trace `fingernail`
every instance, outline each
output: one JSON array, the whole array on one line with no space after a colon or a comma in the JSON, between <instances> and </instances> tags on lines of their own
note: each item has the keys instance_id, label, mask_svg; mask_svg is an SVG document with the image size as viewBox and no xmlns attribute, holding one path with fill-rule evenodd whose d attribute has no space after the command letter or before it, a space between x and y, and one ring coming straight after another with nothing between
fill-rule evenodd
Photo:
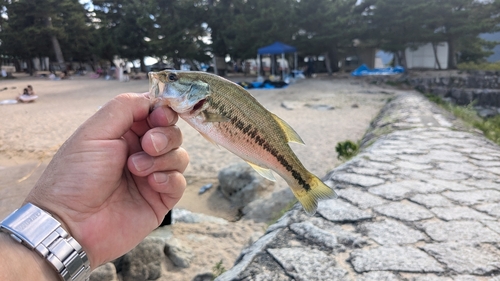
<instances>
[{"instance_id":1,"label":"fingernail","mask_svg":"<svg viewBox=\"0 0 500 281\"><path fill-rule=\"evenodd\" d=\"M152 133L151 135L151 139L156 152L159 152L166 148L168 144L168 140L166 136L164 134L160 133Z\"/></svg>"},{"instance_id":2,"label":"fingernail","mask_svg":"<svg viewBox=\"0 0 500 281\"><path fill-rule=\"evenodd\" d=\"M166 173L154 173L153 176L154 176L154 180L158 183L163 184L167 182L169 177Z\"/></svg>"},{"instance_id":3,"label":"fingernail","mask_svg":"<svg viewBox=\"0 0 500 281\"><path fill-rule=\"evenodd\" d=\"M152 157L149 156L144 154L136 154L138 155L133 155L131 159L135 167L138 171L142 171L148 169L153 166L154 162L152 158Z\"/></svg>"}]
</instances>

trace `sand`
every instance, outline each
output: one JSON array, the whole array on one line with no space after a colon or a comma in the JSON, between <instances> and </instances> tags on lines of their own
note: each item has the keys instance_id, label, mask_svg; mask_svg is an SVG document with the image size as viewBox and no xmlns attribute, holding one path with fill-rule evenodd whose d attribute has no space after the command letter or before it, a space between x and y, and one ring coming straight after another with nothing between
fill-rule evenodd
<instances>
[{"instance_id":1,"label":"sand","mask_svg":"<svg viewBox=\"0 0 500 281\"><path fill-rule=\"evenodd\" d=\"M39 177L55 152L77 127L109 100L120 93L129 92L145 93L148 89L148 80L132 80L128 82L110 81L75 76L71 80L53 81L42 78L21 76L13 80L0 80L0 100L13 99L30 83L39 97L36 102L25 104L0 105L0 219L22 203L24 197ZM305 146L290 144L307 169L321 177L340 163L334 148L338 142L348 140L358 141L362 138L371 121L390 97L389 91L367 85L362 80L350 78L346 79L319 77L313 79L301 80L285 89L249 90L263 105L289 123L305 141ZM185 173L188 183L188 187L178 207L235 221L237 210L216 190L218 170L241 160L224 149L214 146L181 120L178 124L184 135L183 146L189 154L191 161ZM200 258L201 263L196 263L186 270L172 270L171 280L188 280L197 273L207 272L207 265L213 265L222 259L226 268L230 267L252 233L247 226L238 226L234 235L239 238L230 242L221 237L214 238L235 250L226 253L214 242L203 241L203 245L213 245L203 251L214 251L213 258ZM198 195L199 187L212 182L215 187L202 195ZM279 179L269 192L287 187L283 180ZM254 224L251 228L260 233L264 226ZM177 228L174 232L190 231L193 226L187 228ZM252 80L252 78L231 77L236 80Z\"/></svg>"}]
</instances>

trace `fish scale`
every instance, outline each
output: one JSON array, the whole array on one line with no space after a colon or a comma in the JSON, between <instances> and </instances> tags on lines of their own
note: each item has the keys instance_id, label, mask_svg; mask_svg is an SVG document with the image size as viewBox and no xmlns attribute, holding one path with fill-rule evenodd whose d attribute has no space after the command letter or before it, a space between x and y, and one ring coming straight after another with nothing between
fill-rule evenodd
<instances>
[{"instance_id":1,"label":"fish scale","mask_svg":"<svg viewBox=\"0 0 500 281\"><path fill-rule=\"evenodd\" d=\"M304 167L289 146L288 142L304 143L298 135L287 123L261 105L256 99L240 86L219 76L202 72L187 72L168 70L149 74L151 86L150 92L153 97L158 99L157 104L170 106L184 120L204 136L207 140L224 147L246 161L260 174L269 179L274 179L271 169L279 175L287 182L293 192L308 214L315 214L318 199L336 198L335 192Z\"/></svg>"}]
</instances>

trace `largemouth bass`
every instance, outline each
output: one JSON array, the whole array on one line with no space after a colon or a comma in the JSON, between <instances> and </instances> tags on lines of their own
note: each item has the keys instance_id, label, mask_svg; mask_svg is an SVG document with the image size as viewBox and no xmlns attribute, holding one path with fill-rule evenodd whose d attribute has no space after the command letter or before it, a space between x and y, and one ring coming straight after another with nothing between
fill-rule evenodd
<instances>
[{"instance_id":1,"label":"largemouth bass","mask_svg":"<svg viewBox=\"0 0 500 281\"><path fill-rule=\"evenodd\" d=\"M222 146L243 159L260 174L267 179L274 180L273 171L280 175L288 184L306 212L311 215L316 212L318 199L336 198L336 193L303 166L288 144L288 142L304 143L299 135L284 121L263 107L253 96L240 86L219 76L203 72L179 71L164 70L166 71L149 73L151 97L158 99L155 106L169 106L183 119L211 142Z\"/></svg>"}]
</instances>

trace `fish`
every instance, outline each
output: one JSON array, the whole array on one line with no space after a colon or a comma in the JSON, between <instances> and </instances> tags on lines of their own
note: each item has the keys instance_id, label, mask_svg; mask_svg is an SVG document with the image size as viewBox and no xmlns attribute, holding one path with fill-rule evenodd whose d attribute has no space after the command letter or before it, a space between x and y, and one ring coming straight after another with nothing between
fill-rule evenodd
<instances>
[{"instance_id":1,"label":"fish","mask_svg":"<svg viewBox=\"0 0 500 281\"><path fill-rule=\"evenodd\" d=\"M242 87L235 83L217 75L205 72L191 71L164 70L164 71L148 73L150 84L150 96L154 101L154 107L163 106L169 106L184 120L209 141L223 147L244 160L261 175L270 180L275 180L272 170L283 178L287 183L307 214L312 215L316 212L319 200L338 197L335 191L306 169L289 146L289 142L304 144L301 138L294 129L278 116L269 111L262 105L247 91Z\"/></svg>"}]
</instances>

